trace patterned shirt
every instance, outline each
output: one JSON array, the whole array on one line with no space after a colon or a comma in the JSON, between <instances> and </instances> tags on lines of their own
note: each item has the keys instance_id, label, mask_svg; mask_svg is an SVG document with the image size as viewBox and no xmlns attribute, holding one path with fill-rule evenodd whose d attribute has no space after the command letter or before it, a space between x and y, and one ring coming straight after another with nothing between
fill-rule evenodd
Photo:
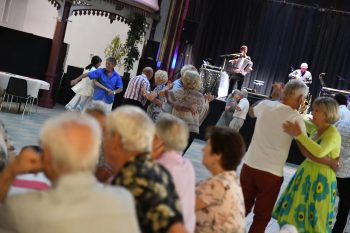
<instances>
[{"instance_id":1,"label":"patterned shirt","mask_svg":"<svg viewBox=\"0 0 350 233\"><path fill-rule=\"evenodd\" d=\"M241 188L237 180L235 171L226 171L199 183L196 188L196 196L208 206L204 208L196 211L196 216L197 220L196 225L196 233L229 232L241 233L245 232L245 210L243 196Z\"/></svg>"},{"instance_id":2,"label":"patterned shirt","mask_svg":"<svg viewBox=\"0 0 350 233\"><path fill-rule=\"evenodd\" d=\"M142 103L142 105L145 105L147 100L143 96L142 90L143 88L148 91L150 90L150 85L149 81L145 75L143 74L141 74L131 79L129 83L125 93L124 96L125 99L130 99L138 101Z\"/></svg>"},{"instance_id":3,"label":"patterned shirt","mask_svg":"<svg viewBox=\"0 0 350 233\"><path fill-rule=\"evenodd\" d=\"M128 161L117 175L112 183L118 185L123 186L129 190L133 195L135 200L139 223L142 232L149 233L166 233L174 223L182 222L181 205L171 176L165 168L158 164L148 155L139 155Z\"/></svg>"},{"instance_id":4,"label":"patterned shirt","mask_svg":"<svg viewBox=\"0 0 350 233\"><path fill-rule=\"evenodd\" d=\"M336 174L337 177L342 178L350 178L350 120L341 120L336 123L336 126L341 136L341 144L340 161L339 159L340 166Z\"/></svg>"},{"instance_id":5,"label":"patterned shirt","mask_svg":"<svg viewBox=\"0 0 350 233\"><path fill-rule=\"evenodd\" d=\"M156 98L157 99L163 104L160 106L153 102L148 106L147 111L148 114L151 119L155 122L157 121L159 116L162 111L162 105L163 107L166 102L166 97L162 97L158 95ZM153 91L157 93L157 94L164 89L165 85L166 84L159 84L161 85L157 85Z\"/></svg>"}]
</instances>

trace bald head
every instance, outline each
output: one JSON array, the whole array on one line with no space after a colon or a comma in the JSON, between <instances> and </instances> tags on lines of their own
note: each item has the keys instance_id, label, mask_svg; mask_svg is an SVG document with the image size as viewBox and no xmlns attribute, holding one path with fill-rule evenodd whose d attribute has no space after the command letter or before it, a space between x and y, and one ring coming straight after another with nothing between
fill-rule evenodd
<instances>
[{"instance_id":1,"label":"bald head","mask_svg":"<svg viewBox=\"0 0 350 233\"><path fill-rule=\"evenodd\" d=\"M152 78L153 74L153 69L150 67L145 67L142 72L142 73L146 75L149 80Z\"/></svg>"}]
</instances>

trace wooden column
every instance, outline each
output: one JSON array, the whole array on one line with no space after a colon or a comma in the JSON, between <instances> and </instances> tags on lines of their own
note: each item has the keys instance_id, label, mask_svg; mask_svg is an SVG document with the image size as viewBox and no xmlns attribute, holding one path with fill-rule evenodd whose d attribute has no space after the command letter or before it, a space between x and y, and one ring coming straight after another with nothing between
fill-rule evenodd
<instances>
[{"instance_id":1,"label":"wooden column","mask_svg":"<svg viewBox=\"0 0 350 233\"><path fill-rule=\"evenodd\" d=\"M177 52L180 44L181 35L182 31L183 23L186 17L189 4L189 0L172 0L170 12L168 15L166 30L165 35L163 40L164 46L162 49L161 54L162 67L168 71L170 81L172 78L174 71L171 66L172 64L172 60L174 56Z\"/></svg>"},{"instance_id":2,"label":"wooden column","mask_svg":"<svg viewBox=\"0 0 350 233\"><path fill-rule=\"evenodd\" d=\"M72 1L67 0L64 1L63 12L61 18L57 20L54 35L52 42L50 54L49 63L45 75L45 79L50 85L50 90L44 92L39 102L39 106L50 108L53 108L54 104L55 84L58 83L56 79L57 79L57 68L61 51L62 45L64 40L70 9L72 5Z\"/></svg>"}]
</instances>

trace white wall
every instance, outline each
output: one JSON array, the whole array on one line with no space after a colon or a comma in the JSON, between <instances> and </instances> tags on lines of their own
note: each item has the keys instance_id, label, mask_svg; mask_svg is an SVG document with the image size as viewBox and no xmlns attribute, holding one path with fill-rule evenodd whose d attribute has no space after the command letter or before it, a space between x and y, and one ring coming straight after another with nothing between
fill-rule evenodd
<instances>
[{"instance_id":1,"label":"white wall","mask_svg":"<svg viewBox=\"0 0 350 233\"><path fill-rule=\"evenodd\" d=\"M129 26L116 20L111 25L108 17L94 16L70 16L66 32L65 41L69 46L66 61L66 65L71 65L80 67L84 67L89 64L92 55L99 55L103 60L103 67L105 62L104 51L107 46L118 33L124 43L126 39ZM5 2L10 0L0 0L0 26L2 26L52 39L54 32L58 14L56 8L46 0L11 0L11 8L10 6L8 21L2 22L2 14ZM138 62L134 62L134 70L130 71L131 75L135 75L137 70ZM117 66L117 71L123 75L123 67L119 68ZM150 29L147 29L146 38L150 37L149 36ZM141 54L143 44L138 45ZM150 19L146 20L151 23Z\"/></svg>"}]
</instances>

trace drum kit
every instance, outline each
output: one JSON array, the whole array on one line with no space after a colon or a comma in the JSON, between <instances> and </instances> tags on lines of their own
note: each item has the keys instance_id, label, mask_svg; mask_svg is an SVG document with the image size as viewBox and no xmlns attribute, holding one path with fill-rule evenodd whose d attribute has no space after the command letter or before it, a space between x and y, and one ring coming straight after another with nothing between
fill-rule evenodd
<instances>
[{"instance_id":1,"label":"drum kit","mask_svg":"<svg viewBox=\"0 0 350 233\"><path fill-rule=\"evenodd\" d=\"M203 86L202 93L210 93L214 95L219 97L226 96L227 94L229 79L229 74L236 73L240 73L246 75L248 69L254 64L248 59L241 57L241 53L236 53L232 54L226 54L218 56L224 58L223 66L214 66L205 61L204 62L200 69L200 74L202 81ZM264 85L264 82L259 80L254 80L253 85L254 85L253 89L255 89L255 86L259 86ZM227 64L227 58L231 58L236 59L234 63L231 59Z\"/></svg>"}]
</instances>

